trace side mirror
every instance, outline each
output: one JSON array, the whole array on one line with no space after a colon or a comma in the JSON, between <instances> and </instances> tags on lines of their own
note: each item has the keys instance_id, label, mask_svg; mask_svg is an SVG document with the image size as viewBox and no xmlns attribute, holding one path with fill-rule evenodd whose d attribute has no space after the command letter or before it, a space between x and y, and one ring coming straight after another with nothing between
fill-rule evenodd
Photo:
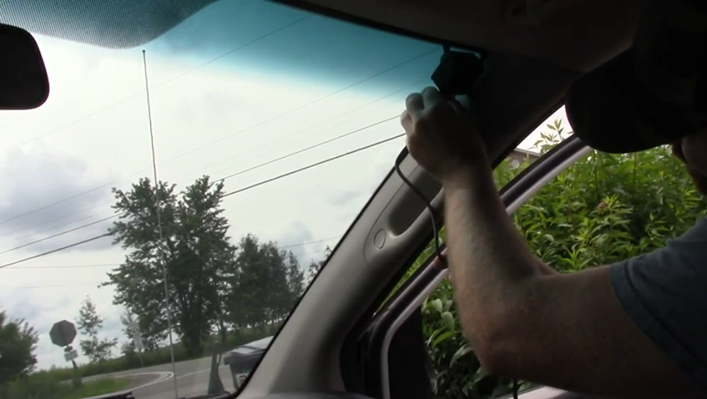
<instances>
[{"instance_id":1,"label":"side mirror","mask_svg":"<svg viewBox=\"0 0 707 399\"><path fill-rule=\"evenodd\" d=\"M46 69L38 45L30 33L22 29L8 25L0 24L0 56L2 60L0 64L0 110L24 110L37 108L45 102L49 94L49 84Z\"/></svg>"}]
</instances>

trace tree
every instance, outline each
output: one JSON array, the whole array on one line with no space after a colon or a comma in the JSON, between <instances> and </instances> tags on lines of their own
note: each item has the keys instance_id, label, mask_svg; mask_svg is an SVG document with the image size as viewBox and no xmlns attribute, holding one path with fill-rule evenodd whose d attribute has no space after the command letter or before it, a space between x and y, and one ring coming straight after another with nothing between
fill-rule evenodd
<instances>
[{"instance_id":1,"label":"tree","mask_svg":"<svg viewBox=\"0 0 707 399\"><path fill-rule=\"evenodd\" d=\"M87 296L79 311L79 317L76 321L78 330L88 338L80 341L80 347L83 354L89 358L90 362L100 362L112 358L112 350L118 343L118 339L107 339L99 340L98 334L103 325L103 320L99 315L95 306L91 299Z\"/></svg>"},{"instance_id":2,"label":"tree","mask_svg":"<svg viewBox=\"0 0 707 399\"><path fill-rule=\"evenodd\" d=\"M288 288L289 293L291 297L290 300L290 306L294 305L302 294L305 287L305 283L304 274L297 258L291 251L287 253L286 265Z\"/></svg>"},{"instance_id":3,"label":"tree","mask_svg":"<svg viewBox=\"0 0 707 399\"><path fill-rule=\"evenodd\" d=\"M0 311L0 386L17 377L26 376L33 371L37 362L36 356L34 352L39 339L35 329L22 319L18 319L10 320L5 311Z\"/></svg>"},{"instance_id":4,"label":"tree","mask_svg":"<svg viewBox=\"0 0 707 399\"><path fill-rule=\"evenodd\" d=\"M173 185L161 182L155 188L147 177L142 179L128 191L113 189L117 203L112 207L122 216L108 231L123 248L131 250L124 262L109 274L110 284L115 286L114 303L123 305L138 317L142 335L149 340L160 342L168 335L168 315L174 324L174 328L189 356L199 356L203 351L202 342L209 337L213 324L225 328L225 311L222 306L223 290L226 279L234 277L235 246L231 244L227 235L229 225L227 219L222 215L223 183L210 183L208 175L198 179L178 195ZM163 268L167 276L166 301ZM158 202L162 234L161 240L158 219Z\"/></svg>"},{"instance_id":5,"label":"tree","mask_svg":"<svg viewBox=\"0 0 707 399\"><path fill-rule=\"evenodd\" d=\"M324 251L324 258L317 262L313 261L311 262L309 267L308 267L306 279L309 284L316 276L324 265L331 255L332 251L328 245Z\"/></svg>"},{"instance_id":6,"label":"tree","mask_svg":"<svg viewBox=\"0 0 707 399\"><path fill-rule=\"evenodd\" d=\"M135 352L134 343L133 344L134 337L130 326L134 323L139 327L140 323L127 309L121 314L120 319L122 326L122 332L127 338L129 340L120 347L132 352ZM155 340L145 336L140 329L141 340L145 350L153 350L158 348L159 344ZM126 352L120 350L124 353Z\"/></svg>"},{"instance_id":7,"label":"tree","mask_svg":"<svg viewBox=\"0 0 707 399\"><path fill-rule=\"evenodd\" d=\"M228 312L231 323L237 326L253 326L260 327L283 320L289 313L304 289L304 276L296 256L290 251L280 250L275 242L260 243L256 236L249 234L242 238L239 244L235 264L236 273L230 281L229 296L227 300L230 305Z\"/></svg>"},{"instance_id":8,"label":"tree","mask_svg":"<svg viewBox=\"0 0 707 399\"><path fill-rule=\"evenodd\" d=\"M264 266L258 240L254 235L249 234L241 238L238 246L239 250L235 262L236 270L229 280L231 287L228 300L229 305L228 318L233 324L240 327L253 326L259 326L266 323L265 312L266 305L264 301L266 282L268 278L267 271Z\"/></svg>"}]
</instances>

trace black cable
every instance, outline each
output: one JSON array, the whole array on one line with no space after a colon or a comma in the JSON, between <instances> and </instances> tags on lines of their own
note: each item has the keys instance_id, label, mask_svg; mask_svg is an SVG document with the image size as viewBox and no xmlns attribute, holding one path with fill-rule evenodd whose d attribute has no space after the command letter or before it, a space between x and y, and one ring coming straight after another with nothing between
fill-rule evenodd
<instances>
[{"instance_id":1,"label":"black cable","mask_svg":"<svg viewBox=\"0 0 707 399\"><path fill-rule=\"evenodd\" d=\"M434 208L431 203L423 193L411 182L407 178L402 172L400 168L400 165L405 158L409 153L408 149L406 146L398 156L395 161L394 166L396 172L403 181L424 203L430 214L434 238L435 252L440 261L446 264L442 253L439 235L439 231L437 227Z\"/></svg>"}]
</instances>

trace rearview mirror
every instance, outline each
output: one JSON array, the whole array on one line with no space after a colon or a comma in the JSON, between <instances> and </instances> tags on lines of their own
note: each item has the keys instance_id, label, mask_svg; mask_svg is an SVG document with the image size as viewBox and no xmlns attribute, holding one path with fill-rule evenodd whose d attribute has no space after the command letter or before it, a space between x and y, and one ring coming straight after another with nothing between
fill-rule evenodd
<instances>
[{"instance_id":1,"label":"rearview mirror","mask_svg":"<svg viewBox=\"0 0 707 399\"><path fill-rule=\"evenodd\" d=\"M49 83L44 63L38 45L30 33L22 29L8 25L0 24L0 56L2 60L0 64L0 110L23 110L37 108L45 102L49 93Z\"/></svg>"}]
</instances>

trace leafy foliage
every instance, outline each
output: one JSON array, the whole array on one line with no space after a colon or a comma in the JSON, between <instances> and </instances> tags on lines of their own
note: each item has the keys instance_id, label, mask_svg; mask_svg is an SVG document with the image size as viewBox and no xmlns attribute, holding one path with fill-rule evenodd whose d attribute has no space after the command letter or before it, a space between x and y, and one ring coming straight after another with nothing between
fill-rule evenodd
<instances>
[{"instance_id":1,"label":"leafy foliage","mask_svg":"<svg viewBox=\"0 0 707 399\"><path fill-rule=\"evenodd\" d=\"M34 351L38 342L38 333L27 323L21 319L10 320L5 311L0 311L0 385L5 383L16 377L25 376L32 372L37 362Z\"/></svg>"},{"instance_id":2,"label":"leafy foliage","mask_svg":"<svg viewBox=\"0 0 707 399\"><path fill-rule=\"evenodd\" d=\"M309 266L307 270L306 279L307 283L310 283L316 277L319 272L323 267L331 255L332 251L328 245L323 252L323 258L319 261L312 261Z\"/></svg>"},{"instance_id":3,"label":"leafy foliage","mask_svg":"<svg viewBox=\"0 0 707 399\"><path fill-rule=\"evenodd\" d=\"M231 321L238 326L261 326L283 320L287 315L303 290L304 276L297 259L291 251L280 250L274 242L261 243L254 235L249 234L242 238L239 244L239 251L235 261L237 274L231 282L225 302L229 304L227 311Z\"/></svg>"},{"instance_id":4,"label":"leafy foliage","mask_svg":"<svg viewBox=\"0 0 707 399\"><path fill-rule=\"evenodd\" d=\"M168 311L182 343L191 355L200 355L203 351L202 342L210 335L212 324L224 325L224 313L219 300L219 289L223 287L224 281L234 274L234 256L236 249L227 236L228 222L222 214L223 183L213 184L203 176L177 196L174 186L162 182L155 188L148 179L142 179L127 192L114 189L116 200L114 207L122 216L109 231L123 247L131 250L121 266L109 274L110 282L115 288L114 303L123 305L137 316L141 333L147 346L152 346L166 338ZM165 305L165 289L169 295L169 309ZM161 221L163 237L161 241L159 223ZM163 269L168 279L166 289ZM157 209L158 197L160 208L159 219Z\"/></svg>"},{"instance_id":5,"label":"leafy foliage","mask_svg":"<svg viewBox=\"0 0 707 399\"><path fill-rule=\"evenodd\" d=\"M78 330L88 338L80 341L80 347L84 355L88 357L91 362L100 362L111 358L111 351L117 344L117 339L98 339L98 333L103 325L103 320L99 315L95 306L90 297L86 297L79 312L79 317L76 321Z\"/></svg>"},{"instance_id":6,"label":"leafy foliage","mask_svg":"<svg viewBox=\"0 0 707 399\"><path fill-rule=\"evenodd\" d=\"M220 346L228 345L229 330L237 331L251 327L265 328L284 319L304 289L304 274L295 255L290 251L280 250L275 242L261 243L255 235L247 234L235 245L228 236L229 222L223 214L222 203L224 193L222 182L212 183L208 176L204 176L177 194L175 186L162 182L155 187L148 179L142 179L126 192L114 189L116 201L114 207L121 215L121 219L109 230L117 242L130 251L123 265L109 273L110 283L116 290L114 303L123 305L137 320L146 350L153 350L165 341L168 329L167 316L171 318L180 341L191 358L202 355L205 343L210 341L215 329L220 335ZM126 343L122 349L127 354L134 352L131 343ZM169 309L165 305L165 290L169 296ZM160 239L159 221L162 226L162 239ZM166 288L164 274L168 277Z\"/></svg>"},{"instance_id":7,"label":"leafy foliage","mask_svg":"<svg viewBox=\"0 0 707 399\"><path fill-rule=\"evenodd\" d=\"M649 252L664 245L667 240L678 236L707 214L705 199L701 197L680 161L672 156L668 148L662 147L636 154L618 155L593 152L573 165L547 185L513 215L513 220L534 253L561 273L569 273L600 265L608 264ZM511 382L490 376L479 367L479 363L459 328L451 285L444 281L423 305L423 325L428 347L437 376L436 396L447 398L487 398L511 392ZM536 146L545 153L567 135L559 122L548 125L550 131L542 135ZM514 168L505 161L494 172L499 187L510 181L522 168ZM431 247L418 259L417 266L431 254ZM520 390L529 387L530 383L521 383Z\"/></svg>"}]
</instances>

